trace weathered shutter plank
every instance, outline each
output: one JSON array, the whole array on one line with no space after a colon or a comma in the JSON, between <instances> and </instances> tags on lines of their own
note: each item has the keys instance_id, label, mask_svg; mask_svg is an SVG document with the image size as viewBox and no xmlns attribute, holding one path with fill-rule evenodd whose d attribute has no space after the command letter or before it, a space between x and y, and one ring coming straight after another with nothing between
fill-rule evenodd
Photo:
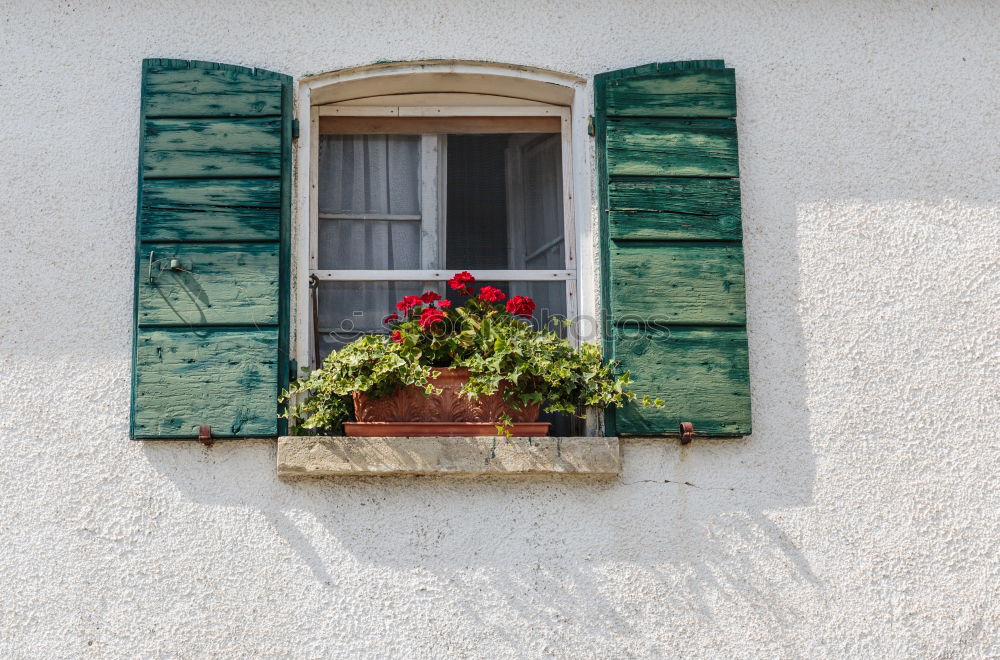
<instances>
[{"instance_id":1,"label":"weathered shutter plank","mask_svg":"<svg viewBox=\"0 0 1000 660\"><path fill-rule=\"evenodd\" d=\"M610 237L619 241L632 240L705 240L709 239L728 240L740 240L742 231L739 215L709 216L628 211L610 211L609 216Z\"/></svg>"},{"instance_id":2,"label":"weathered shutter plank","mask_svg":"<svg viewBox=\"0 0 1000 660\"><path fill-rule=\"evenodd\" d=\"M272 209L262 208L218 207L206 209L163 208L148 208L142 210L141 241L209 241L216 240L239 241L277 241L280 237L280 219Z\"/></svg>"},{"instance_id":3,"label":"weathered shutter plank","mask_svg":"<svg viewBox=\"0 0 1000 660\"><path fill-rule=\"evenodd\" d=\"M608 185L609 222L610 238L617 241L632 240L741 240L739 181L732 179L721 179L670 177L632 178L612 180Z\"/></svg>"},{"instance_id":4,"label":"weathered shutter plank","mask_svg":"<svg viewBox=\"0 0 1000 660\"><path fill-rule=\"evenodd\" d=\"M232 176L263 176L274 175L280 171L281 157L280 153L272 154L257 154L206 152L162 151L164 152L147 152L143 160L144 171L148 176L171 177L175 178L209 176L218 172L227 172Z\"/></svg>"},{"instance_id":5,"label":"weathered shutter plank","mask_svg":"<svg viewBox=\"0 0 1000 660\"><path fill-rule=\"evenodd\" d=\"M749 377L746 330L742 327L722 328L692 328L671 326L667 329L621 329L616 354L622 367L638 377L631 386L639 396L666 397L666 406L662 409L628 406L618 411L618 425L632 434L661 434L666 430L676 430L680 422L691 421L698 433L708 435L740 435L749 433L750 403L746 388ZM646 378L645 374L655 374L655 378Z\"/></svg>"},{"instance_id":6,"label":"weathered shutter plank","mask_svg":"<svg viewBox=\"0 0 1000 660\"><path fill-rule=\"evenodd\" d=\"M612 250L612 276L615 286L612 308L614 318L629 322L640 319L652 323L708 324L741 325L746 324L743 257L739 243L712 242L650 243L619 243Z\"/></svg>"},{"instance_id":7,"label":"weathered shutter plank","mask_svg":"<svg viewBox=\"0 0 1000 660\"><path fill-rule=\"evenodd\" d=\"M730 120L707 119L703 120L627 118L607 120L607 166L609 175L734 177L739 175L735 124Z\"/></svg>"},{"instance_id":8,"label":"weathered shutter plank","mask_svg":"<svg viewBox=\"0 0 1000 660\"><path fill-rule=\"evenodd\" d=\"M279 208L281 204L282 184L279 179L205 179L201 180L173 179L154 179L145 181L143 187L143 196L144 208L223 207Z\"/></svg>"},{"instance_id":9,"label":"weathered shutter plank","mask_svg":"<svg viewBox=\"0 0 1000 660\"><path fill-rule=\"evenodd\" d=\"M144 61L137 233L132 433L134 438L195 439L200 425L211 425L213 437L275 436L284 429L278 418L277 393L288 379L289 218L290 214L291 84L289 77L257 69L185 60L148 60Z\"/></svg>"},{"instance_id":10,"label":"weathered shutter plank","mask_svg":"<svg viewBox=\"0 0 1000 660\"><path fill-rule=\"evenodd\" d=\"M203 104L211 105L211 95L265 94L267 102L275 107L275 114L282 114L280 102L274 100L271 95L281 94L283 82L280 75L239 66L216 63L169 59L159 60L151 59L146 61L146 87L151 97L163 93L173 93L203 99ZM156 113L147 112L147 116L152 116Z\"/></svg>"},{"instance_id":11,"label":"weathered shutter plank","mask_svg":"<svg viewBox=\"0 0 1000 660\"><path fill-rule=\"evenodd\" d=\"M211 176L223 171L228 176L280 176L281 158L281 118L262 119L201 120L191 119L156 119L145 122L145 151L143 159L143 170L147 178L171 178Z\"/></svg>"},{"instance_id":12,"label":"weathered shutter plank","mask_svg":"<svg viewBox=\"0 0 1000 660\"><path fill-rule=\"evenodd\" d=\"M739 181L732 179L652 177L648 178L630 178L611 180L608 184L609 203L615 210L642 210L666 213L683 213L695 215L740 215L740 198Z\"/></svg>"},{"instance_id":13,"label":"weathered shutter plank","mask_svg":"<svg viewBox=\"0 0 1000 660\"><path fill-rule=\"evenodd\" d=\"M663 398L667 404L661 411L631 404L606 415L608 432L637 435L676 434L679 422L692 422L698 435L741 435L750 433L750 402L740 199L734 74L720 59L646 65L599 75L595 80L595 121L600 191L603 328L606 354L631 373L636 394Z\"/></svg>"},{"instance_id":14,"label":"weathered shutter plank","mask_svg":"<svg viewBox=\"0 0 1000 660\"><path fill-rule=\"evenodd\" d=\"M211 63L164 60L162 64L147 64L145 71L144 105L146 117L206 117L283 115L283 81L275 74L232 66L225 68Z\"/></svg>"},{"instance_id":15,"label":"weathered shutter plank","mask_svg":"<svg viewBox=\"0 0 1000 660\"><path fill-rule=\"evenodd\" d=\"M735 98L735 79L733 70L721 68L679 72L675 75L662 75L621 79L619 83L608 88L607 97L607 106L614 107L616 116L691 117L693 112L700 117L731 117L736 115Z\"/></svg>"},{"instance_id":16,"label":"weathered shutter plank","mask_svg":"<svg viewBox=\"0 0 1000 660\"><path fill-rule=\"evenodd\" d=\"M221 116L263 116L280 114L280 105L273 100L271 93L246 94L215 94L209 99L196 95L171 93L167 92L151 96L148 107L150 117L174 117L193 116L198 117Z\"/></svg>"},{"instance_id":17,"label":"weathered shutter plank","mask_svg":"<svg viewBox=\"0 0 1000 660\"><path fill-rule=\"evenodd\" d=\"M147 243L142 246L153 257L139 262L137 276L139 283L139 324L213 325L220 324L274 325L278 323L279 297L279 259L277 243L219 244ZM177 271L170 268L170 262L175 259L179 262Z\"/></svg>"},{"instance_id":18,"label":"weathered shutter plank","mask_svg":"<svg viewBox=\"0 0 1000 660\"><path fill-rule=\"evenodd\" d=\"M259 119L152 119L145 122L145 148L151 151L175 151L267 153L281 154L281 118Z\"/></svg>"},{"instance_id":19,"label":"weathered shutter plank","mask_svg":"<svg viewBox=\"0 0 1000 660\"><path fill-rule=\"evenodd\" d=\"M209 424L215 437L266 436L275 434L276 398L278 391L278 328L257 330L201 328L194 330L183 328L160 329L140 328L137 337L134 430L135 438L196 437L199 424Z\"/></svg>"}]
</instances>

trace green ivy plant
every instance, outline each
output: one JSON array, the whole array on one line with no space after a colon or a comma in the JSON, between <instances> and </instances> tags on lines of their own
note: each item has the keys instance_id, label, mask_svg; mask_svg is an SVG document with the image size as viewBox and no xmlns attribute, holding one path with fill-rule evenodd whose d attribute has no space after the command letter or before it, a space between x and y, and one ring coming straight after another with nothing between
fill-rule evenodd
<instances>
[{"instance_id":1,"label":"green ivy plant","mask_svg":"<svg viewBox=\"0 0 1000 660\"><path fill-rule=\"evenodd\" d=\"M457 307L434 292L404 297L397 305L398 312L384 319L392 333L364 336L327 356L320 367L292 383L280 396L281 401L289 403L284 416L296 422L297 433L340 434L342 422L352 419L351 393L362 392L375 399L407 386L423 388L427 396L440 391L431 384L441 367L468 367L471 379L462 389L470 397L496 393L504 381L503 397L515 410L524 405L544 402L546 411L575 413L581 408L620 405L637 399L628 388L629 372L617 376L603 359L598 345L586 343L576 347L553 331L536 329L528 321L536 306L528 297L516 296L508 300L501 290L486 285L473 294L474 277L465 271L451 278L449 286L467 297L463 305ZM642 405L662 407L662 400L643 397ZM510 418L502 420L497 432L509 434Z\"/></svg>"}]
</instances>

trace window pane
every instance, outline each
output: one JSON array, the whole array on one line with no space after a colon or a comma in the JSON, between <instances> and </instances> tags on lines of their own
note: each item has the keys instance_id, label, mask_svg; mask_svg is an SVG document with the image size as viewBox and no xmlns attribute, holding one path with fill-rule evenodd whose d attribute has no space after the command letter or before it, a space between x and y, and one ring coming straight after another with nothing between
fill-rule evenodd
<instances>
[{"instance_id":1,"label":"window pane","mask_svg":"<svg viewBox=\"0 0 1000 660\"><path fill-rule=\"evenodd\" d=\"M564 232L561 154L561 144L557 135L525 143L520 148L520 165L522 172L522 189L511 191L513 197L522 196L523 214L521 223L524 238L522 247L524 269L562 269L565 264L563 236ZM515 258L520 262L520 255Z\"/></svg>"},{"instance_id":2,"label":"window pane","mask_svg":"<svg viewBox=\"0 0 1000 660\"><path fill-rule=\"evenodd\" d=\"M491 135L448 135L447 210L447 267L454 270L497 269L560 269L565 267L561 143L558 134L495 134Z\"/></svg>"},{"instance_id":3,"label":"window pane","mask_svg":"<svg viewBox=\"0 0 1000 660\"><path fill-rule=\"evenodd\" d=\"M397 136L375 135L344 136L326 135L320 137L319 170L319 208L321 213L318 241L318 268L323 269L348 270L365 269L411 269L420 267L420 221L335 218L321 217L330 214L350 215L354 214L419 215L420 136Z\"/></svg>"},{"instance_id":4,"label":"window pane","mask_svg":"<svg viewBox=\"0 0 1000 660\"><path fill-rule=\"evenodd\" d=\"M331 335L323 338L323 356L329 351L351 341L361 334L385 331L382 322L385 316L395 311L395 303L406 295L419 295L430 288L444 294L447 287L442 283L398 282L338 282L324 281L319 284L319 325L325 335ZM565 330L554 322L554 317L566 318L566 291L564 282L476 282L476 289L487 285L499 288L510 297L517 295L530 296L537 304L531 322L536 326L554 330L565 336ZM463 304L466 298L448 288L446 297L458 305Z\"/></svg>"},{"instance_id":5,"label":"window pane","mask_svg":"<svg viewBox=\"0 0 1000 660\"><path fill-rule=\"evenodd\" d=\"M540 327L547 327L556 331L565 336L563 329L559 326L552 323L554 316L564 320L567 316L566 301L567 303L566 284L563 280L556 282L514 282L505 290L509 297L517 295L531 297L536 304L536 309L532 319Z\"/></svg>"},{"instance_id":6,"label":"window pane","mask_svg":"<svg viewBox=\"0 0 1000 660\"><path fill-rule=\"evenodd\" d=\"M420 221L347 220L343 219L321 219L319 225L318 248L318 268L323 270L420 269Z\"/></svg>"},{"instance_id":7,"label":"window pane","mask_svg":"<svg viewBox=\"0 0 1000 660\"><path fill-rule=\"evenodd\" d=\"M509 267L505 162L505 152L510 135L449 135L447 145L447 236L446 261L449 269L504 269Z\"/></svg>"},{"instance_id":8,"label":"window pane","mask_svg":"<svg viewBox=\"0 0 1000 660\"><path fill-rule=\"evenodd\" d=\"M420 136L402 135L321 135L319 142L319 174L318 189L320 213L420 214L419 193Z\"/></svg>"},{"instance_id":9,"label":"window pane","mask_svg":"<svg viewBox=\"0 0 1000 660\"><path fill-rule=\"evenodd\" d=\"M395 303L405 295L418 295L426 290L420 282L334 282L324 281L319 284L319 325L321 329L321 358L333 350L338 349L363 334L386 331L381 321L395 310Z\"/></svg>"}]
</instances>

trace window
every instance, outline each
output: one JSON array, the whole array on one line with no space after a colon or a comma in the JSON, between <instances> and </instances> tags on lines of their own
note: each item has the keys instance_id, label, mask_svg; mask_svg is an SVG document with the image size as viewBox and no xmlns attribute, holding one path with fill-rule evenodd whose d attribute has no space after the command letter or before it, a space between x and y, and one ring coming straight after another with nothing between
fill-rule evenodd
<instances>
[{"instance_id":1,"label":"window","mask_svg":"<svg viewBox=\"0 0 1000 660\"><path fill-rule=\"evenodd\" d=\"M400 295L438 288L458 269L539 300L539 323L561 313L578 321L569 331L571 340L603 341L606 356L630 372L634 391L670 401L663 411L627 405L604 416L608 433L651 435L678 433L678 422L693 423L697 435L742 435L750 432L750 398L734 71L719 60L654 63L599 74L590 81L574 76L522 66L452 61L385 63L303 78L229 64L169 59L143 61L137 208L131 434L135 438L272 437L285 432L276 395L316 355L365 332L380 332L382 315ZM306 274L317 281L313 308ZM335 330L321 342L313 340L318 329Z\"/></svg>"},{"instance_id":2,"label":"window","mask_svg":"<svg viewBox=\"0 0 1000 660\"><path fill-rule=\"evenodd\" d=\"M315 283L314 361L365 333L384 332L383 319L400 297L432 290L459 302L445 282L454 272L469 270L482 283L501 287L510 295L529 295L538 303L534 323L556 326L552 317L576 317L573 219L568 199L568 109L544 104L511 105L512 99L497 97L492 105L358 105L354 103L315 107L313 114L318 131L315 154L315 202L312 209L310 271ZM458 102L469 94L433 95L433 103ZM405 103L419 102L426 95L407 95Z\"/></svg>"},{"instance_id":3,"label":"window","mask_svg":"<svg viewBox=\"0 0 1000 660\"><path fill-rule=\"evenodd\" d=\"M316 359L313 348L329 349L350 338L338 324L358 334L373 317L365 305L338 304L332 290L376 291L383 311L400 294L442 285L455 266L494 278L516 292L520 286L559 290L546 298L545 309L557 309L551 301L564 294L566 314L577 322L568 331L571 341L602 341L605 355L629 372L635 393L666 398L670 405L661 411L630 405L604 413L604 432L637 435L677 434L680 422L692 422L698 435L742 435L750 431L749 378L737 151L735 73L719 59L648 64L604 73L589 79L515 65L442 61L379 64L304 78L299 85L299 121L307 127L299 156L299 217L312 223L297 241L295 264L304 266L328 289L321 327L342 331L316 342L310 314L297 313L295 348L299 365ZM406 136L419 141L417 171L429 171L422 147L427 136L437 138L435 195L422 177L418 212L422 243L416 253L406 256L421 267L414 273L400 261L377 270L364 261L359 269L320 268L320 141L323 136ZM489 231L462 234L455 228L472 222L457 210L462 191L483 210L485 192L469 181L474 171L454 163L478 141L481 165L485 140L558 133L563 210L562 269L557 269L559 236L534 236L531 205L544 208L546 195L531 193L532 167L544 168L542 160L514 167L505 145L503 191L507 260L495 266L466 239L497 249ZM303 285L295 287L295 310L310 310L310 291ZM495 231L500 221L476 217ZM519 224L518 208L529 218ZM467 261L455 263L464 248ZM598 430L593 417L587 433ZM559 128L545 126L558 117ZM423 243L433 234L435 247Z\"/></svg>"}]
</instances>

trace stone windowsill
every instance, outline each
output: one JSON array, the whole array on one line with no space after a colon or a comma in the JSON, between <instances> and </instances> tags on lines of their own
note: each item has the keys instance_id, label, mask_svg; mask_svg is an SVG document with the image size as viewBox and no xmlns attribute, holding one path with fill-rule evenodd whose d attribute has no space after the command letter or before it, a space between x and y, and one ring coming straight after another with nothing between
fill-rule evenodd
<instances>
[{"instance_id":1,"label":"stone windowsill","mask_svg":"<svg viewBox=\"0 0 1000 660\"><path fill-rule=\"evenodd\" d=\"M332 476L454 475L461 476L504 474L570 474L600 476L618 475L621 470L619 440L614 437L510 437L343 437L285 436L278 439L277 468L279 477Z\"/></svg>"}]
</instances>

